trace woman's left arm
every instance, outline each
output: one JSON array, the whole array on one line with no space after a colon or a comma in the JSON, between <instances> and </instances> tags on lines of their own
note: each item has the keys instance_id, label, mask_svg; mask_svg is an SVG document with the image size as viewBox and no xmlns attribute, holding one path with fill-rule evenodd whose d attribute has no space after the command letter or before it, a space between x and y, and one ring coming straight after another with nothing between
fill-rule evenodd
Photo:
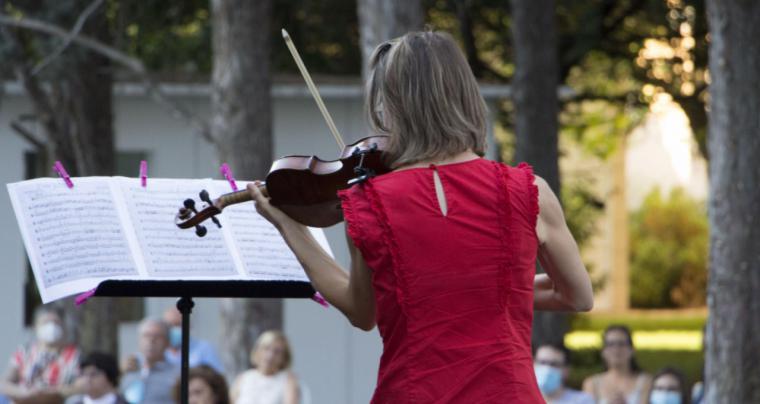
<instances>
[{"instance_id":1,"label":"woman's left arm","mask_svg":"<svg viewBox=\"0 0 760 404\"><path fill-rule=\"evenodd\" d=\"M346 273L335 260L326 253L313 236L307 227L293 220L280 210L269 203L269 199L260 192L256 184L249 184L248 189L256 205L257 211L277 228L303 267L315 289L321 293L327 301L343 312L353 325L367 331L371 330L375 325L374 310L374 295L372 290L370 272L361 255L348 237L351 256L351 274Z\"/></svg>"}]
</instances>

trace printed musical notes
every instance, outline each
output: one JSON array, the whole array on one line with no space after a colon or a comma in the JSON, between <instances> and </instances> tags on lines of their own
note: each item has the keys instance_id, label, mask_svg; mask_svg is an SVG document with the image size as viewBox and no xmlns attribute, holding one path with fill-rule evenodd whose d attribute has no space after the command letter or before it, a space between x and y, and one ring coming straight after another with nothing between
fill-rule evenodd
<instances>
[{"instance_id":1,"label":"printed musical notes","mask_svg":"<svg viewBox=\"0 0 760 404\"><path fill-rule=\"evenodd\" d=\"M46 289L60 284L86 278L102 278L120 275L138 275L108 184L108 178L93 177L79 180L76 187L69 189L58 180L41 179L8 185L20 225L23 230L29 256L39 283Z\"/></svg>"},{"instance_id":2,"label":"printed musical notes","mask_svg":"<svg viewBox=\"0 0 760 404\"><path fill-rule=\"evenodd\" d=\"M119 177L82 177L72 179L76 186L68 188L58 179L44 178L14 183L7 186L43 302L47 302L94 288L104 279L123 279L146 280L227 279L295 281L309 282L303 269L276 229L256 212L252 203L228 206L220 217L224 228L218 228L209 221L204 223L208 231L204 238L197 237L194 231L179 229L174 222L175 215L185 199L194 198L199 205L198 191L206 188L213 198L230 191L227 181L166 179L152 178L145 188L138 179ZM312 229L314 236L329 254L330 248L321 229Z\"/></svg>"},{"instance_id":3,"label":"printed musical notes","mask_svg":"<svg viewBox=\"0 0 760 404\"><path fill-rule=\"evenodd\" d=\"M268 280L289 280L308 281L304 271L294 255L273 225L256 212L253 202L229 206L224 209L223 215L231 233L247 275L255 279ZM214 181L214 191L218 194L229 192L230 185L223 181ZM240 182L240 188L245 187L246 183Z\"/></svg>"},{"instance_id":4,"label":"printed musical notes","mask_svg":"<svg viewBox=\"0 0 760 404\"><path fill-rule=\"evenodd\" d=\"M234 275L237 273L231 256L222 236L221 230L208 222L209 233L203 238L197 237L193 231L181 231L174 223L174 215L184 199L197 195L198 191L209 185L208 181L196 180L151 179L150 185L144 188L132 178L119 178L119 183L130 217L130 221L136 233L147 271L149 276L163 277L192 276L214 277Z\"/></svg>"}]
</instances>

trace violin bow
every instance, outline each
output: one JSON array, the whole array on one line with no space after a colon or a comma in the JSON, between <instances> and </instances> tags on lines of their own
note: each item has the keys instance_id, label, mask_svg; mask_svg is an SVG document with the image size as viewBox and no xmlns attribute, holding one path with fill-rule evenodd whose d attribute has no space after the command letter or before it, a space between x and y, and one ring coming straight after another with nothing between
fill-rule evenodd
<instances>
[{"instance_id":1,"label":"violin bow","mask_svg":"<svg viewBox=\"0 0 760 404\"><path fill-rule=\"evenodd\" d=\"M283 28L281 32L286 44L298 67L306 83L308 88L315 100L328 126L338 145L340 153L345 148L345 144L334 123L332 118L324 104L318 91L312 80L310 75L303 62L288 32Z\"/></svg>"}]
</instances>

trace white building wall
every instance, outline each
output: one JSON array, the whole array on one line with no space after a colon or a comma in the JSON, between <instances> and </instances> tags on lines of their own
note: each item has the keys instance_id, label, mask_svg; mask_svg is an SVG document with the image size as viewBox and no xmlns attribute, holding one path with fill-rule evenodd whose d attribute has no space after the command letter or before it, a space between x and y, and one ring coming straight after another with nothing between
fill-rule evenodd
<instances>
[{"instance_id":1,"label":"white building wall","mask_svg":"<svg viewBox=\"0 0 760 404\"><path fill-rule=\"evenodd\" d=\"M334 308L327 309L309 300L287 299L284 305L284 330L290 339L294 353L294 370L310 391L313 403L346 404L368 402L374 389L382 343L376 329L368 333L351 327L347 320ZM191 126L173 118L164 107L155 103L137 87L123 86L117 88L115 100L115 119L116 147L121 152L146 152L149 177L180 178L219 177L219 165L212 146L194 132ZM303 86L281 86L274 87L274 116L273 125L275 155L296 154L317 155L329 160L337 156L337 146L318 110ZM25 256L21 239L7 193L4 189L0 194L0 255L3 259L0 268L0 311L5 329L0 334L0 361L4 361L24 339L23 318L23 291ZM24 180L23 152L32 149L9 129L9 122L22 113L29 113L32 109L16 85L6 85L6 93L0 103L0 184ZM361 90L358 86L324 86L322 94L337 126L347 144L369 134L362 115ZM191 320L192 336L216 342L220 333L217 301L213 299L195 299L195 306ZM167 86L167 92L204 118L209 116L208 89L204 86ZM339 224L326 230L328 240L338 261L346 268L349 262L343 225ZM120 331L122 355L136 349L135 324L122 324ZM146 298L146 314L160 316L165 308L175 303L174 299ZM492 100L507 93L506 87L489 86L483 88L485 97ZM489 129L489 143L494 137ZM491 157L496 147L490 147Z\"/></svg>"}]
</instances>

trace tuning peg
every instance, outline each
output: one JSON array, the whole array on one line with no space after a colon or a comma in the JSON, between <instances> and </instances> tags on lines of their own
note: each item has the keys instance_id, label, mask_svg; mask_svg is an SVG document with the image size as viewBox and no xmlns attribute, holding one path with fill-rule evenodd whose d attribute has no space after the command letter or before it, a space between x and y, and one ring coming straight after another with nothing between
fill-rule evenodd
<instances>
[{"instance_id":1,"label":"tuning peg","mask_svg":"<svg viewBox=\"0 0 760 404\"><path fill-rule=\"evenodd\" d=\"M210 218L214 224L216 224L218 228L222 228L222 226L220 222L215 216L211 216Z\"/></svg>"},{"instance_id":2,"label":"tuning peg","mask_svg":"<svg viewBox=\"0 0 760 404\"><path fill-rule=\"evenodd\" d=\"M180 208L179 210L179 214L178 216L180 220L184 220L188 219L191 215L192 211L190 209L184 208Z\"/></svg>"},{"instance_id":3,"label":"tuning peg","mask_svg":"<svg viewBox=\"0 0 760 404\"><path fill-rule=\"evenodd\" d=\"M194 212L196 211L195 208L195 203L193 199L187 198L183 203L183 204L185 208Z\"/></svg>"},{"instance_id":4,"label":"tuning peg","mask_svg":"<svg viewBox=\"0 0 760 404\"><path fill-rule=\"evenodd\" d=\"M200 199L204 202L208 204L210 207L212 204L212 200L211 202L209 194L206 190L202 190L199 194Z\"/></svg>"},{"instance_id":5,"label":"tuning peg","mask_svg":"<svg viewBox=\"0 0 760 404\"><path fill-rule=\"evenodd\" d=\"M203 237L207 234L207 230L205 226L200 225L196 225L196 235L199 237Z\"/></svg>"}]
</instances>

